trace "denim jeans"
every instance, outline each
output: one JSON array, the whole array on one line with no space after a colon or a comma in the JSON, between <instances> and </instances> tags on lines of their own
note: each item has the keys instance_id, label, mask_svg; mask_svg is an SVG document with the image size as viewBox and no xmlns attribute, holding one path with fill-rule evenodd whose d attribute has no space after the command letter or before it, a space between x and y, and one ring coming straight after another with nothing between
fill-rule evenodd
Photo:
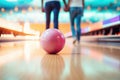
<instances>
[{"instance_id":1,"label":"denim jeans","mask_svg":"<svg viewBox=\"0 0 120 80\"><path fill-rule=\"evenodd\" d=\"M70 7L70 20L71 26L72 36L78 40L79 41L80 41L81 31L81 18L83 15L83 8L81 7ZM76 29L75 26L75 21L76 23Z\"/></svg>"},{"instance_id":2,"label":"denim jeans","mask_svg":"<svg viewBox=\"0 0 120 80\"><path fill-rule=\"evenodd\" d=\"M46 1L45 6L46 20L46 28L47 30L50 26L51 13L53 10L54 16L54 22L53 20L54 24L54 28L58 29L58 19L60 8L60 2L58 1L49 1L51 2L47 2Z\"/></svg>"}]
</instances>

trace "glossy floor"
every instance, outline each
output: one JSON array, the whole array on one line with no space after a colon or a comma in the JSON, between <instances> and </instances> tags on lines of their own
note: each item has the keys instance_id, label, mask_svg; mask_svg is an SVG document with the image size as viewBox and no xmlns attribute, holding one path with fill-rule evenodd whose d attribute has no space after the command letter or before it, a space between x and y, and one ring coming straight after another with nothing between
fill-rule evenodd
<instances>
[{"instance_id":1,"label":"glossy floor","mask_svg":"<svg viewBox=\"0 0 120 80\"><path fill-rule=\"evenodd\" d=\"M80 45L74 46L72 44L72 39L66 39L66 43L64 49L60 51L57 55L50 55L48 54L41 48L40 43L39 41L24 41L10 42L0 43L0 80L120 80L120 47L118 46L112 46L105 44L91 43L81 42Z\"/></svg>"}]
</instances>

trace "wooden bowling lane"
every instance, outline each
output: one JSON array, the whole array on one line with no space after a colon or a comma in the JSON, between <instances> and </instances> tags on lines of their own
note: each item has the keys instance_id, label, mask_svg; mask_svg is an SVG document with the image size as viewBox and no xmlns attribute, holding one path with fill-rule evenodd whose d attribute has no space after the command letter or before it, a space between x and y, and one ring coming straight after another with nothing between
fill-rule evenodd
<instances>
[{"instance_id":1,"label":"wooden bowling lane","mask_svg":"<svg viewBox=\"0 0 120 80\"><path fill-rule=\"evenodd\" d=\"M63 50L62 50L57 54L59 55L52 55L46 54L46 52L41 48L40 43L39 41L26 41L10 42L0 43L0 80L120 80L120 48L108 45L103 45L95 43L89 43L83 42L79 45L77 46L73 46L72 43L72 39L70 38L71 39L66 39L66 44Z\"/></svg>"}]
</instances>

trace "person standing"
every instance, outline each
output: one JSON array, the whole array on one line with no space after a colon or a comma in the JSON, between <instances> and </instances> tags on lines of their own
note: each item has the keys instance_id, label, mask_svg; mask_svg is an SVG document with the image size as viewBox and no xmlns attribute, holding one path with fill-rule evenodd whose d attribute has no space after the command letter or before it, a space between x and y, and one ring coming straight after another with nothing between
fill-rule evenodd
<instances>
[{"instance_id":1,"label":"person standing","mask_svg":"<svg viewBox=\"0 0 120 80\"><path fill-rule=\"evenodd\" d=\"M54 28L58 29L58 21L59 23L58 19L61 6L60 5L60 0L41 0L42 2L41 1L42 5L42 12L45 12L46 14L46 28L47 30L50 26L51 13L53 10L54 16L54 21L53 19L54 27ZM63 0L65 6L67 6L66 3L66 2L67 1ZM45 3L45 7L44 9L43 3Z\"/></svg>"},{"instance_id":2,"label":"person standing","mask_svg":"<svg viewBox=\"0 0 120 80\"><path fill-rule=\"evenodd\" d=\"M70 22L72 34L73 39L74 37L73 44L75 44L77 40L78 44L80 42L81 30L81 19L83 15L84 7L84 0L70 0L68 1L68 5L70 16ZM76 23L76 30L75 27L75 23ZM76 22L75 22L75 21L76 21Z\"/></svg>"}]
</instances>

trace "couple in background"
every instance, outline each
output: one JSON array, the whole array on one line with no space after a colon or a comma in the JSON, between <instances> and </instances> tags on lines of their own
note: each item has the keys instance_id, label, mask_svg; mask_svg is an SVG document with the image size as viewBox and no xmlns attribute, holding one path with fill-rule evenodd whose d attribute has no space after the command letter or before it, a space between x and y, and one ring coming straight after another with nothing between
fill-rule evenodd
<instances>
[{"instance_id":1,"label":"couple in background","mask_svg":"<svg viewBox=\"0 0 120 80\"><path fill-rule=\"evenodd\" d=\"M72 34L72 36L74 40L73 39L73 43L74 45L77 41L78 43L80 42L81 30L81 25L80 27L81 23L81 18L83 15L83 13L84 9L83 11L84 7L84 0L68 0L68 3L66 3L66 0L63 0L64 6L64 11L69 11L70 15L70 22ZM60 0L41 0L42 2L41 1L42 5L42 12L45 12L46 14L46 28L47 30L50 26L51 13L53 10L54 16L54 21L53 19L54 27L54 28L59 29L58 25L59 23L58 19L59 17L60 8L61 8L60 4ZM45 3L45 6L42 4ZM76 27L75 25L76 23Z\"/></svg>"}]
</instances>

